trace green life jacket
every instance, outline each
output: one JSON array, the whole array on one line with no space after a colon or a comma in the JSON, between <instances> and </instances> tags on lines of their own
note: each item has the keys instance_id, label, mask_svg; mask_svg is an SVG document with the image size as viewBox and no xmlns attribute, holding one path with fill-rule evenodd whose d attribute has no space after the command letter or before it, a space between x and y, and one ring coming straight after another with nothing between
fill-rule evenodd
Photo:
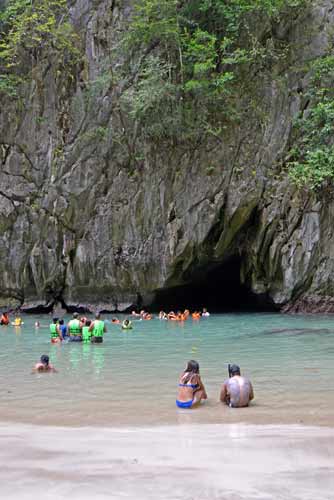
<instances>
[{"instance_id":1,"label":"green life jacket","mask_svg":"<svg viewBox=\"0 0 334 500\"><path fill-rule=\"evenodd\" d=\"M104 322L101 320L94 320L94 325L92 333L92 336L97 337L103 337L104 331Z\"/></svg>"},{"instance_id":2,"label":"green life jacket","mask_svg":"<svg viewBox=\"0 0 334 500\"><path fill-rule=\"evenodd\" d=\"M82 338L83 342L89 342L91 337L91 332L89 332L89 327L87 326L83 326L82 329Z\"/></svg>"},{"instance_id":3,"label":"green life jacket","mask_svg":"<svg viewBox=\"0 0 334 500\"><path fill-rule=\"evenodd\" d=\"M80 321L77 319L72 319L68 324L69 331L70 335L74 335L73 336L77 335L81 335Z\"/></svg>"},{"instance_id":4,"label":"green life jacket","mask_svg":"<svg viewBox=\"0 0 334 500\"><path fill-rule=\"evenodd\" d=\"M50 330L51 338L57 338L59 336L57 330L57 325L53 323L51 324L50 325Z\"/></svg>"}]
</instances>

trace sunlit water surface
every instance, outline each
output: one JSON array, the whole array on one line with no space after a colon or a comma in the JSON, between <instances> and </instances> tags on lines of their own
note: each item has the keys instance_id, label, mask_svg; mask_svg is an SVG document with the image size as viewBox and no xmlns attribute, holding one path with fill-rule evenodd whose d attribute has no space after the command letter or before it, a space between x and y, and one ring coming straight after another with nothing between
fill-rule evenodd
<instances>
[{"instance_id":1,"label":"sunlit water surface","mask_svg":"<svg viewBox=\"0 0 334 500\"><path fill-rule=\"evenodd\" d=\"M334 316L292 316L276 314L225 314L183 323L154 320L148 321L134 321L133 331L122 331L120 326L107 322L108 331L102 345L67 343L60 345L50 345L48 324L51 318L44 316L25 316L22 328L0 327L0 419L39 424L80 425L146 425L188 423L227 423L238 422L261 423L296 423L334 425ZM194 410L181 410L174 407L178 377L188 359L197 359L200 364L202 377L210 399L199 408ZM240 364L243 374L252 380L256 399L248 409L230 409L218 402L220 387L227 374L228 362ZM31 374L31 368L42 354L49 354L51 361L58 370L57 374ZM37 319L45 326L35 330L34 324Z\"/></svg>"}]
</instances>

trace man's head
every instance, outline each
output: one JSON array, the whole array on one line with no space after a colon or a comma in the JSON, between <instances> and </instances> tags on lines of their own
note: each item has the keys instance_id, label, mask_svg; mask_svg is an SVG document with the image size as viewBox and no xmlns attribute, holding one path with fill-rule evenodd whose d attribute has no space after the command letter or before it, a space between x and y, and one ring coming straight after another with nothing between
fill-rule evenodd
<instances>
[{"instance_id":1,"label":"man's head","mask_svg":"<svg viewBox=\"0 0 334 500\"><path fill-rule=\"evenodd\" d=\"M54 317L53 319L53 323L56 324L58 322L58 318Z\"/></svg>"},{"instance_id":2,"label":"man's head","mask_svg":"<svg viewBox=\"0 0 334 500\"><path fill-rule=\"evenodd\" d=\"M48 366L49 364L49 356L47 355L42 355L40 359L40 360L43 365Z\"/></svg>"},{"instance_id":3,"label":"man's head","mask_svg":"<svg viewBox=\"0 0 334 500\"><path fill-rule=\"evenodd\" d=\"M95 319L99 320L100 318L100 314L98 311L95 315Z\"/></svg>"},{"instance_id":4,"label":"man's head","mask_svg":"<svg viewBox=\"0 0 334 500\"><path fill-rule=\"evenodd\" d=\"M235 364L231 364L233 365L229 365L229 371L230 377L232 377L238 375L240 376L240 367L237 365Z\"/></svg>"},{"instance_id":5,"label":"man's head","mask_svg":"<svg viewBox=\"0 0 334 500\"><path fill-rule=\"evenodd\" d=\"M76 319L78 319L78 313L76 312L73 313L73 318Z\"/></svg>"}]
</instances>

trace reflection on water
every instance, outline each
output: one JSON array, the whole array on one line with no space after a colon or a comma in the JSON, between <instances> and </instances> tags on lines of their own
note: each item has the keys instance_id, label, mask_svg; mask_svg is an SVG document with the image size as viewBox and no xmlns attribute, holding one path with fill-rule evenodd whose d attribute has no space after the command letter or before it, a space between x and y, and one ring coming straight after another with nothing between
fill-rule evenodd
<instances>
[{"instance_id":1,"label":"reflection on water","mask_svg":"<svg viewBox=\"0 0 334 500\"><path fill-rule=\"evenodd\" d=\"M334 316L287 316L276 314L225 314L183 323L160 321L133 321L134 330L122 331L119 325L109 324L104 343L100 345L77 343L50 344L47 317L26 316L22 328L0 327L0 403L2 418L38 423L85 424L137 424L227 422L287 422L332 424L334 413L334 389L327 384L334 376L333 350L334 330ZM192 358L198 360L209 397L207 403L197 410L189 411L177 409L175 403L177 380L187 361ZM222 382L227 376L227 363L238 363L245 375L251 378L255 391L255 400L251 407L242 411L227 408L219 403L219 393ZM42 354L48 354L59 373L54 375L30 375L31 368ZM46 326L35 330L34 324L37 319Z\"/></svg>"}]
</instances>

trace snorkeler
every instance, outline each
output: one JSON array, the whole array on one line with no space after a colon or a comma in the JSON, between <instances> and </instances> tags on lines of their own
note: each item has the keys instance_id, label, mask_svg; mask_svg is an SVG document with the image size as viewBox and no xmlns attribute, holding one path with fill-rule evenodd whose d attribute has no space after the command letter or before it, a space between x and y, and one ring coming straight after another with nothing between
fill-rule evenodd
<instances>
[{"instance_id":1,"label":"snorkeler","mask_svg":"<svg viewBox=\"0 0 334 500\"><path fill-rule=\"evenodd\" d=\"M57 372L57 371L49 362L49 356L47 355L42 355L40 359L40 362L36 363L32 370L32 373L45 372Z\"/></svg>"},{"instance_id":2,"label":"snorkeler","mask_svg":"<svg viewBox=\"0 0 334 500\"><path fill-rule=\"evenodd\" d=\"M122 327L120 327L124 330L128 330L132 329L132 323L129 319L125 319L122 323Z\"/></svg>"},{"instance_id":3,"label":"snorkeler","mask_svg":"<svg viewBox=\"0 0 334 500\"><path fill-rule=\"evenodd\" d=\"M91 342L94 343L102 343L104 334L107 330L104 321L101 320L100 313L96 313L95 318L95 319L89 327L89 332L91 332Z\"/></svg>"},{"instance_id":4,"label":"snorkeler","mask_svg":"<svg viewBox=\"0 0 334 500\"><path fill-rule=\"evenodd\" d=\"M199 365L195 360L190 360L188 363L186 368L180 377L178 387L178 395L176 401L176 405L180 408L191 408L200 403L202 399L207 399L207 395L199 373Z\"/></svg>"},{"instance_id":5,"label":"snorkeler","mask_svg":"<svg viewBox=\"0 0 334 500\"><path fill-rule=\"evenodd\" d=\"M229 366L229 379L225 380L222 387L220 395L220 401L225 402L228 406L233 408L242 407L248 406L249 402L254 398L254 394L252 385L249 379L245 378L240 375L240 369L238 365L233 364Z\"/></svg>"}]
</instances>

